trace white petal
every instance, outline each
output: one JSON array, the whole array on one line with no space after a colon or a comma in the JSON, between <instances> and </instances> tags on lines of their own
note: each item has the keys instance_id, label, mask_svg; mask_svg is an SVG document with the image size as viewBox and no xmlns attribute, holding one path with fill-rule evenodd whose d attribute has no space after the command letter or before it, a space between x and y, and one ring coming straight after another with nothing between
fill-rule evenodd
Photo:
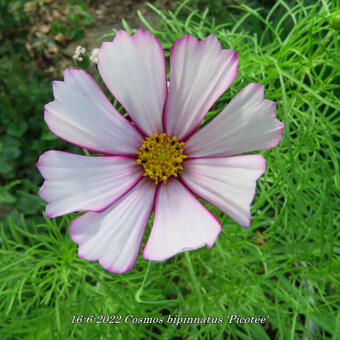
<instances>
[{"instance_id":1,"label":"white petal","mask_svg":"<svg viewBox=\"0 0 340 340\"><path fill-rule=\"evenodd\" d=\"M138 256L144 232L153 207L156 185L147 179L143 179L130 191L106 210L100 213L89 212L76 219L71 223L70 230L71 239L79 244L78 256L91 261L97 261L106 269L111 272L121 273L126 272L132 269Z\"/></svg>"},{"instance_id":2,"label":"white petal","mask_svg":"<svg viewBox=\"0 0 340 340\"><path fill-rule=\"evenodd\" d=\"M161 261L173 256L180 252L199 248L205 245L210 247L214 244L221 229L220 224L216 217L197 200L192 193L177 180L173 179L166 184L161 184L157 193L155 203L155 213L153 227L147 243L144 250L143 255L147 260Z\"/></svg>"},{"instance_id":3,"label":"white petal","mask_svg":"<svg viewBox=\"0 0 340 340\"><path fill-rule=\"evenodd\" d=\"M184 162L184 171L181 177L183 181L194 193L215 206L243 226L248 227L251 221L250 212L250 205L255 194L256 185L256 181L265 171L265 160L263 156L259 155L246 155L241 156L218 158L205 158L189 159Z\"/></svg>"},{"instance_id":4,"label":"white petal","mask_svg":"<svg viewBox=\"0 0 340 340\"><path fill-rule=\"evenodd\" d=\"M200 42L195 38L188 35L177 40L171 49L170 56L170 85L169 94L166 103L165 118L164 116L166 132L171 136L175 135L180 139L184 139L199 126L199 124L212 105L223 93L230 85L236 76L237 72L238 58L234 50L222 50L220 44L215 36L209 36Z\"/></svg>"},{"instance_id":5,"label":"white petal","mask_svg":"<svg viewBox=\"0 0 340 340\"><path fill-rule=\"evenodd\" d=\"M57 151L49 151L41 155L37 166L45 180L43 185L39 192L40 196L48 202L46 213L46 217L54 217L66 214L71 212L87 210L96 211L103 210L128 191L139 181L142 175L141 167L136 164L136 160L132 158L120 156L102 157L91 157L78 155Z\"/></svg>"},{"instance_id":6,"label":"white petal","mask_svg":"<svg viewBox=\"0 0 340 340\"><path fill-rule=\"evenodd\" d=\"M113 42L104 42L101 47L98 57L98 68L103 81L111 92L118 100L126 110L137 125L146 135L162 132L162 116L164 104L166 96L166 74L164 54L162 47L158 41L154 36L141 28L135 35L131 36L127 33L121 30L116 35Z\"/></svg>"},{"instance_id":7,"label":"white petal","mask_svg":"<svg viewBox=\"0 0 340 340\"><path fill-rule=\"evenodd\" d=\"M276 108L275 103L268 100L264 100L264 94L263 85L252 84L246 86L228 105L220 114L205 126L192 135L187 141L184 147L185 153L191 157L213 157L228 156L251 151L267 149L274 147L281 141L284 125L275 118Z\"/></svg>"},{"instance_id":8,"label":"white petal","mask_svg":"<svg viewBox=\"0 0 340 340\"><path fill-rule=\"evenodd\" d=\"M88 74L82 70L66 69L64 75L64 82L58 81L53 82L53 88L55 100L45 106L45 120L51 131L58 136L72 143L93 151L106 154L134 154L141 144L143 139L141 135L111 104L93 78Z\"/></svg>"}]
</instances>

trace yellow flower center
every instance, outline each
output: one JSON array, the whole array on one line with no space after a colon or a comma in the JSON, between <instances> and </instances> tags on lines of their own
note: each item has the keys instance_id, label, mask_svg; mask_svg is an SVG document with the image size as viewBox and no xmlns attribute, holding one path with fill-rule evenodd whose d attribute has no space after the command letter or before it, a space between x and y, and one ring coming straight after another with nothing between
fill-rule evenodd
<instances>
[{"instance_id":1,"label":"yellow flower center","mask_svg":"<svg viewBox=\"0 0 340 340\"><path fill-rule=\"evenodd\" d=\"M147 176L157 184L162 180L165 184L169 177L173 176L177 177L183 170L182 163L185 158L188 158L183 153L183 148L184 142L177 141L177 137L175 136L171 138L164 133L160 134L156 133L151 136L145 138L139 152L137 152L137 164L144 166L144 171L143 176Z\"/></svg>"}]
</instances>

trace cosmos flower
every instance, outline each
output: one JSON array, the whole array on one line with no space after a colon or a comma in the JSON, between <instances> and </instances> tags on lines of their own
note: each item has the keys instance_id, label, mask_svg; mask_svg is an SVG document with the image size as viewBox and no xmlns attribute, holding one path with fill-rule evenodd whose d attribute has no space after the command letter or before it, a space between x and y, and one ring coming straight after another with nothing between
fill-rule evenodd
<instances>
[{"instance_id":1,"label":"cosmos flower","mask_svg":"<svg viewBox=\"0 0 340 340\"><path fill-rule=\"evenodd\" d=\"M82 70L66 69L63 81L53 81L54 101L45 106L45 120L51 131L62 139L103 156L86 156L57 151L48 151L41 156L37 165L45 181L39 193L47 203L46 217L54 217L77 211L89 211L73 221L70 226L70 238L79 244L79 255L85 259L98 262L108 271L122 273L132 269L139 253L143 236L150 215L154 210L154 222L142 256L147 260L162 261L184 251L213 245L221 230L220 222L196 197L200 197L215 206L243 226L248 227L250 223L250 205L255 193L256 181L265 171L265 158L260 155L237 155L245 152L272 148L280 142L284 126L275 117L276 110L275 103L265 99L263 85L249 84L232 100L220 114L202 128L198 128L204 116L235 79L238 65L238 58L235 50L223 50L214 34L201 41L188 35L177 40L170 50L170 82L168 87L164 53L160 44L153 35L142 29L132 36L120 30L112 42L103 42L98 57L98 68L102 79L109 90L129 114L130 121L117 111L91 76Z\"/></svg>"}]
</instances>

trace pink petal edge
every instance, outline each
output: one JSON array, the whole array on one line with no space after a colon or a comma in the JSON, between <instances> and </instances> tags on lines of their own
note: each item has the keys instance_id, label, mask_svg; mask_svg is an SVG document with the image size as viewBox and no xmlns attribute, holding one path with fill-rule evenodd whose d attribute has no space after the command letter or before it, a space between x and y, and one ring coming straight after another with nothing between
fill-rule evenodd
<instances>
[{"instance_id":1,"label":"pink petal edge","mask_svg":"<svg viewBox=\"0 0 340 340\"><path fill-rule=\"evenodd\" d=\"M276 118L276 103L270 100L264 98L264 85L253 83L249 83L229 102L221 112L208 123L200 129L195 131L186 141L184 148L184 153L190 158L203 158L224 157L236 155L247 152L258 150L266 150L277 146L281 141L283 136L285 125ZM207 139L209 140L209 136L216 127L217 121L221 127L221 122L223 125L223 120L227 120L229 115L227 117L228 108L234 101L236 102L238 97L241 97L250 87L255 87L261 91L261 105L268 104L273 107L273 111L269 114L274 123L278 125L275 129L277 136L268 145L254 148L246 148L242 147L243 151L237 149L241 148L236 147L237 151L218 152L214 155L207 154L208 151L198 151L198 149L193 146L200 144L200 141L204 144ZM255 116L250 115L247 119L252 120ZM255 94L251 94L249 99L253 100L252 96L256 97ZM227 137L229 139L234 138L232 135ZM221 144L220 139L217 143ZM264 117L260 118L264 120ZM216 132L213 136L216 136ZM253 135L252 138L256 138Z\"/></svg>"},{"instance_id":2,"label":"pink petal edge","mask_svg":"<svg viewBox=\"0 0 340 340\"><path fill-rule=\"evenodd\" d=\"M103 208L98 210L84 209L79 209L72 211L68 212L68 214L83 211L87 211L99 213L102 212L108 208L113 204L120 199L137 185L143 178L142 173L139 178L123 193L117 198L111 202L106 206ZM50 202L49 198L45 195L45 188L44 183L39 190L38 195L44 200L48 203L50 203ZM40 167L42 164L42 157L48 153L56 151L57 150L49 150L40 155L38 162L37 161L36 166L40 173ZM106 157L113 158L132 158L129 156L120 155L116 156L108 156ZM50 215L46 213L45 216L48 218L54 218L59 216L61 215L53 215L55 214ZM72 154L72 153L61 151L57 151L68 154ZM89 156L79 155L78 156L88 157Z\"/></svg>"},{"instance_id":3,"label":"pink petal edge","mask_svg":"<svg viewBox=\"0 0 340 340\"><path fill-rule=\"evenodd\" d=\"M114 267L105 267L100 259L87 259L85 255L81 253L80 248L83 243L76 240L74 235L72 231L72 227L75 222L85 215L86 215L86 213L83 215L78 217L72 221L71 222L69 228L69 234L71 239L79 245L78 250L78 256L85 260L94 262L98 261L101 266L106 270L111 273L115 273L122 274L126 273L132 270L134 267L141 249L142 242L140 243L139 250L135 259L124 271L120 271L120 270ZM155 201L155 199L153 199L153 203L148 211L146 215L148 216L146 224L144 228L144 233L147 226L148 220L149 220L154 207ZM145 178L144 182L149 180L146 179L145 181ZM142 178L140 182L142 182L143 180ZM119 198L122 199L122 197Z\"/></svg>"},{"instance_id":4,"label":"pink petal edge","mask_svg":"<svg viewBox=\"0 0 340 340\"><path fill-rule=\"evenodd\" d=\"M235 79L238 73L238 56L236 50L223 49L215 34L207 37L200 41L197 38L190 35L186 35L176 40L170 50L170 61L172 56L173 56L178 45L180 45L187 40L192 38L196 40L196 45L201 44L206 44L210 39L215 38L220 46L220 50L219 55L225 51L233 51L233 55L232 59L236 59L236 68L234 73L229 82L226 82L224 87L216 97L216 100L210 105L210 109L214 105ZM201 123L205 116L209 111L209 109L204 113L196 124L188 134L180 138L181 141L185 141L190 138L192 134L194 134L197 129ZM168 114L167 103L169 96L168 92L165 102L163 114L163 123L164 131L166 132L168 131L166 122ZM170 82L171 84L171 77Z\"/></svg>"},{"instance_id":5,"label":"pink petal edge","mask_svg":"<svg viewBox=\"0 0 340 340\"><path fill-rule=\"evenodd\" d=\"M160 51L163 56L164 70L164 74L165 92L164 94L165 98L161 115L162 118L165 105L166 99L168 95L167 76L166 65L163 47L157 38L152 34L143 28L141 28L134 34L130 37L134 42L141 34L145 36L151 36L157 44ZM102 80L106 86L112 94L118 101L129 115L129 116L134 123L136 129L145 137L151 135L151 134L143 130L131 115L124 105L121 102L120 98L116 94L112 93L115 92L110 89L110 87L107 80L106 82L101 75ZM118 30L112 42L103 42L100 48L100 52L107 48L108 44L113 43L116 37L122 34L129 34L123 30ZM98 68L100 71L101 65L101 60L102 59L98 58ZM163 123L161 118L161 124L163 130ZM158 131L153 131L156 132Z\"/></svg>"},{"instance_id":6,"label":"pink petal edge","mask_svg":"<svg viewBox=\"0 0 340 340\"><path fill-rule=\"evenodd\" d=\"M251 205L254 199L256 193L257 181L266 171L266 160L264 156L259 154L255 154L257 155L248 155L230 156L232 157L236 157L241 158L239 157L256 156L262 158L263 164L262 174L255 179L253 180L254 186L254 188L251 195L251 200L249 204ZM190 188L185 182L182 177L180 179L181 183L194 195L195 195L201 199L213 205L214 205L204 198L195 192L195 190ZM252 219L251 215L249 215L247 224L239 223L241 222L237 221L227 213L222 211L222 212L234 221L239 224L243 227L245 228L249 228L251 223ZM222 157L194 157L192 158L187 158L184 162L191 159L220 158L224 158ZM218 209L220 208L215 207Z\"/></svg>"},{"instance_id":7,"label":"pink petal edge","mask_svg":"<svg viewBox=\"0 0 340 340\"><path fill-rule=\"evenodd\" d=\"M48 121L48 116L51 114L48 109L47 106L57 100L53 99L55 100L44 105L44 118L45 122L49 129L51 133L67 142L92 152L110 156L114 154L106 152L92 148L86 146L78 143L73 142L68 138L60 136L51 125ZM93 77L86 72L81 70L76 69L66 68L64 72L64 81L52 81L52 85L53 91L55 87L56 87L65 82L66 77L70 74L78 71L82 71L88 78L98 89L105 97L107 101L109 101L106 96L104 92L100 87ZM137 126L133 125L129 120L119 113L118 113L123 120L127 123L142 136L145 136L139 130ZM134 154L125 154L128 156L132 156ZM117 112L119 111L114 108ZM113 106L112 103L109 104Z\"/></svg>"},{"instance_id":8,"label":"pink petal edge","mask_svg":"<svg viewBox=\"0 0 340 340\"><path fill-rule=\"evenodd\" d=\"M151 232L150 234L143 251L143 258L147 260L157 262L161 262L166 260L184 251L197 250L202 247L206 245L210 249L215 243L218 237L222 230L222 225L218 218L197 199L193 193L185 184L180 181L181 183L184 187L193 197L206 212L208 212L211 217L216 221L219 226L220 229L216 235L216 237L210 243L204 242L197 246L184 248L173 255L170 255L169 257L161 259L152 259L147 253L148 246L149 246L151 242L150 239ZM158 211L157 206L158 206L159 196L160 184L159 184L156 191L153 210L154 212L154 222L158 215ZM179 180L177 179L171 179L174 180Z\"/></svg>"}]
</instances>

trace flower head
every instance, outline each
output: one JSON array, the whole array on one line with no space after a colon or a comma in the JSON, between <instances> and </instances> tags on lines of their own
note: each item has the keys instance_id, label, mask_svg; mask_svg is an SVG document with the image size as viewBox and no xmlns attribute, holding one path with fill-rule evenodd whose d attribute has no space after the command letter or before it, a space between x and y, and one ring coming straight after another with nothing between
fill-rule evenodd
<instances>
[{"instance_id":1,"label":"flower head","mask_svg":"<svg viewBox=\"0 0 340 340\"><path fill-rule=\"evenodd\" d=\"M250 205L255 193L256 181L265 171L265 161L262 155L233 156L245 152L272 148L280 142L284 125L275 118L275 103L264 99L263 86L250 83L233 99L219 115L201 129L197 129L204 116L222 93L229 87L237 73L238 58L235 51L222 49L216 37L212 35L200 41L189 35L176 41L170 52L170 82L168 87L163 48L153 35L142 29L132 36L120 30L112 42L104 42L98 54L98 67L101 77L110 91L126 110L131 120L127 120L116 110L90 75L81 70L66 69L63 81L53 82L55 100L45 106L45 120L52 132L63 139L104 156L83 156L57 151L48 151L41 156L37 165L45 181L40 191L40 196L47 201L46 216L54 217L77 211L89 211L71 222L70 237L79 244L79 255L87 260L98 261L106 270L120 273L128 271L134 266L150 214L154 211L153 227L143 253L145 259L157 261L164 260L182 251L212 246L221 230L221 225L215 216L199 202L195 195L211 203L243 226L248 227L250 223Z\"/></svg>"}]
</instances>

